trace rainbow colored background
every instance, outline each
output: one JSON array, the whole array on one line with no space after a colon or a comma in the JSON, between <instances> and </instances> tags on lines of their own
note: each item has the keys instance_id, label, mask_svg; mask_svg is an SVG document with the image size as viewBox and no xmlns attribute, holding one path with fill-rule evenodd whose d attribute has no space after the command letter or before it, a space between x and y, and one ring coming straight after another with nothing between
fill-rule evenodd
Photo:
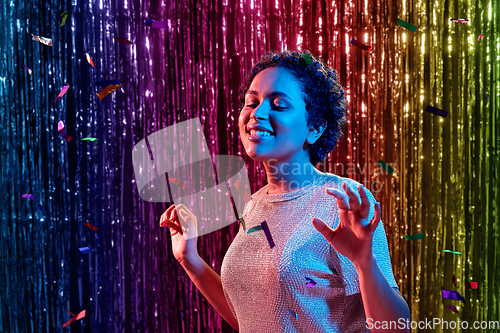
<instances>
[{"instance_id":1,"label":"rainbow colored background","mask_svg":"<svg viewBox=\"0 0 500 333\"><path fill-rule=\"evenodd\" d=\"M396 280L410 307L413 321L438 317L448 321L500 320L499 154L500 138L500 4L495 0L451 0L268 1L120 1L5 1L0 10L3 31L0 35L0 171L1 191L0 332L59 332L72 315L86 309L86 317L69 325L70 332L232 332L194 286L172 255L169 232L158 226L159 217L170 204L150 203L139 199L132 164L132 149L137 142L160 129L185 120L200 117L211 154L245 156L238 135L238 89L245 73L267 50L309 50L338 70L349 100L349 121L344 138L326 160L323 170L364 182L380 202ZM235 224L198 239L200 254L217 272L239 225ZM253 192L266 183L264 168L250 160L248 167ZM119 80L122 87L99 100L96 81ZM441 289L455 290L465 297L466 303L442 298ZM167 30L146 26L146 18L167 22ZM449 112L445 118L424 111L428 104ZM368 53L350 44L352 37L373 47ZM379 172L378 160L395 165L394 173ZM396 24L399 18L418 27L414 33ZM32 40L31 34L52 39L53 47ZM64 121L69 142L58 134L58 121ZM424 239L408 241L403 236L425 232ZM71 86L61 99L52 103L67 82ZM465 288L470 281L478 282L478 290ZM85 255L77 249L88 246L94 250ZM67 22L61 27L62 13L68 11ZM27 193L35 195L36 201L20 197ZM451 22L451 18L468 19L467 23ZM86 61L86 52L92 57L95 68ZM121 43L112 37L130 40L132 44ZM98 138L96 142L80 140L86 137ZM94 232L84 222L100 228ZM447 305L457 306L456 314Z\"/></svg>"}]
</instances>

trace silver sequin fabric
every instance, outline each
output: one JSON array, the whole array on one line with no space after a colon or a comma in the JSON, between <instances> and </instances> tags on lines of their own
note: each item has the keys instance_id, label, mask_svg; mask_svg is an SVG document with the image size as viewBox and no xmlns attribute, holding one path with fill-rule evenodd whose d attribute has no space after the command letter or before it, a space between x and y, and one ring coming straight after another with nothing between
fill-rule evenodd
<instances>
[{"instance_id":1,"label":"silver sequin fabric","mask_svg":"<svg viewBox=\"0 0 500 333\"><path fill-rule=\"evenodd\" d=\"M337 252L314 227L311 221L313 217L318 217L334 229L339 223L337 203L334 197L326 193L325 188L342 189L341 185L343 181L356 190L358 182L329 173L325 173L313 182L295 191L277 194L268 194L268 184L252 195L252 199L246 204L243 214L246 232L241 224L239 231L230 246L224 258L221 269L222 287L230 308L237 319L240 333L317 332L368 332L359 286L358 275L352 262ZM392 287L397 287L393 274L384 227L381 220L374 234L373 250L379 266ZM264 230L258 230L248 233L249 229L259 226L266 221L275 246L271 248ZM369 219L373 216L375 199L370 192L369 197L371 204ZM311 278L316 284L307 286Z\"/></svg>"}]
</instances>

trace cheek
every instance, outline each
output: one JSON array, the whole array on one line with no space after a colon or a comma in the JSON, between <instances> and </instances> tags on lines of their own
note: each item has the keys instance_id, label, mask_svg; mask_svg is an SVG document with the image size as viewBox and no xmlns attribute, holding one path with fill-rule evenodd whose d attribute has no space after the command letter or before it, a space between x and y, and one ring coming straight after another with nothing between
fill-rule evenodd
<instances>
[{"instance_id":1,"label":"cheek","mask_svg":"<svg viewBox=\"0 0 500 333\"><path fill-rule=\"evenodd\" d=\"M249 113L245 111L241 111L239 115L238 122L240 129L244 128L244 127L248 121L249 116L248 118Z\"/></svg>"}]
</instances>

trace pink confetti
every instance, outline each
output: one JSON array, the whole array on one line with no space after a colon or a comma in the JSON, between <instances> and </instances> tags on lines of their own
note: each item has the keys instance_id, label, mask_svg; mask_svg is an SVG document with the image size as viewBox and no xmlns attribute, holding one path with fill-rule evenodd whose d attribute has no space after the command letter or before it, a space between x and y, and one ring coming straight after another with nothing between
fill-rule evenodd
<instances>
[{"instance_id":1,"label":"pink confetti","mask_svg":"<svg viewBox=\"0 0 500 333\"><path fill-rule=\"evenodd\" d=\"M59 135L63 137L67 142L70 142L72 138L71 136L67 135L65 131L64 132L65 126L62 120L58 124L58 129Z\"/></svg>"},{"instance_id":2,"label":"pink confetti","mask_svg":"<svg viewBox=\"0 0 500 333\"><path fill-rule=\"evenodd\" d=\"M239 194L243 196L244 201L247 203L252 199L250 194L245 190L243 190L243 195L241 191L240 193L240 189L239 187L240 183L238 179L234 184L233 186L235 187Z\"/></svg>"},{"instance_id":3,"label":"pink confetti","mask_svg":"<svg viewBox=\"0 0 500 333\"><path fill-rule=\"evenodd\" d=\"M310 288L314 287L317 284L313 279L306 277L305 278L308 282L307 281L306 286L310 287Z\"/></svg>"},{"instance_id":4,"label":"pink confetti","mask_svg":"<svg viewBox=\"0 0 500 333\"><path fill-rule=\"evenodd\" d=\"M468 20L466 19L451 19L449 20L457 23L464 23L462 24L468 23Z\"/></svg>"},{"instance_id":5,"label":"pink confetti","mask_svg":"<svg viewBox=\"0 0 500 333\"><path fill-rule=\"evenodd\" d=\"M54 102L58 100L63 97L69 88L71 86L68 84L64 86L59 94L56 98L56 99L51 102Z\"/></svg>"},{"instance_id":6,"label":"pink confetti","mask_svg":"<svg viewBox=\"0 0 500 333\"><path fill-rule=\"evenodd\" d=\"M449 308L454 312L458 314L459 313L455 306L453 305L447 305L447 308Z\"/></svg>"},{"instance_id":7,"label":"pink confetti","mask_svg":"<svg viewBox=\"0 0 500 333\"><path fill-rule=\"evenodd\" d=\"M29 73L30 76L32 74L32 70L29 68L24 64L21 65L25 68L24 69Z\"/></svg>"},{"instance_id":8,"label":"pink confetti","mask_svg":"<svg viewBox=\"0 0 500 333\"><path fill-rule=\"evenodd\" d=\"M64 130L65 129L65 125L64 125L63 121L60 121L58 124L58 132L60 132Z\"/></svg>"},{"instance_id":9,"label":"pink confetti","mask_svg":"<svg viewBox=\"0 0 500 333\"><path fill-rule=\"evenodd\" d=\"M86 310L84 310L77 314L79 315L77 315L72 317L70 320L63 324L63 328L68 326L72 323L85 317L86 313Z\"/></svg>"},{"instance_id":10,"label":"pink confetti","mask_svg":"<svg viewBox=\"0 0 500 333\"><path fill-rule=\"evenodd\" d=\"M484 34L480 34L477 40L478 41L479 41L483 38Z\"/></svg>"},{"instance_id":11,"label":"pink confetti","mask_svg":"<svg viewBox=\"0 0 500 333\"><path fill-rule=\"evenodd\" d=\"M478 283L476 282L468 282L467 285L467 289L478 289Z\"/></svg>"},{"instance_id":12,"label":"pink confetti","mask_svg":"<svg viewBox=\"0 0 500 333\"><path fill-rule=\"evenodd\" d=\"M22 198L27 198L33 201L36 201L36 197L34 195L30 194L24 194L23 193Z\"/></svg>"}]
</instances>

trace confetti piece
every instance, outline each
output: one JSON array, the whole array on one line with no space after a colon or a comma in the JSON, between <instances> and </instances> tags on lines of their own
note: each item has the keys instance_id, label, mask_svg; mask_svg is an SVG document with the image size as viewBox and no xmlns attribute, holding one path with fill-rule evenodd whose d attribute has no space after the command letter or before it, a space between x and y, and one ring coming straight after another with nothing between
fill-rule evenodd
<instances>
[{"instance_id":1,"label":"confetti piece","mask_svg":"<svg viewBox=\"0 0 500 333\"><path fill-rule=\"evenodd\" d=\"M54 102L55 102L64 96L68 89L69 89L70 85L68 84L66 84L62 89L58 96L57 96L55 100L51 101Z\"/></svg>"},{"instance_id":2,"label":"confetti piece","mask_svg":"<svg viewBox=\"0 0 500 333\"><path fill-rule=\"evenodd\" d=\"M36 197L34 195L30 194L24 194L23 193L22 198L27 198L33 201L36 201Z\"/></svg>"},{"instance_id":3,"label":"confetti piece","mask_svg":"<svg viewBox=\"0 0 500 333\"><path fill-rule=\"evenodd\" d=\"M458 311L454 305L447 305L447 309L448 308L452 309L452 311L458 314Z\"/></svg>"},{"instance_id":4,"label":"confetti piece","mask_svg":"<svg viewBox=\"0 0 500 333\"><path fill-rule=\"evenodd\" d=\"M58 124L58 129L59 135L63 137L67 142L70 142L72 138L71 136L68 136L64 130L65 128L63 121L60 121Z\"/></svg>"},{"instance_id":5,"label":"confetti piece","mask_svg":"<svg viewBox=\"0 0 500 333\"><path fill-rule=\"evenodd\" d=\"M245 222L243 217L242 216L239 220L243 227L244 231L246 230L245 227Z\"/></svg>"},{"instance_id":6,"label":"confetti piece","mask_svg":"<svg viewBox=\"0 0 500 333\"><path fill-rule=\"evenodd\" d=\"M99 140L97 138L87 137L86 138L82 138L81 141L90 141L94 142Z\"/></svg>"},{"instance_id":7,"label":"confetti piece","mask_svg":"<svg viewBox=\"0 0 500 333\"><path fill-rule=\"evenodd\" d=\"M53 46L52 41L51 39L42 37L32 34L31 33L32 39L33 40L38 41L43 44L49 46Z\"/></svg>"},{"instance_id":8,"label":"confetti piece","mask_svg":"<svg viewBox=\"0 0 500 333\"><path fill-rule=\"evenodd\" d=\"M296 314L293 310L289 309L288 310L288 311L291 316L296 318L297 321L298 319L298 317L297 312Z\"/></svg>"},{"instance_id":9,"label":"confetti piece","mask_svg":"<svg viewBox=\"0 0 500 333\"><path fill-rule=\"evenodd\" d=\"M488 98L488 96L482 87L481 88L482 90L484 95L485 95L486 98Z\"/></svg>"},{"instance_id":10,"label":"confetti piece","mask_svg":"<svg viewBox=\"0 0 500 333\"><path fill-rule=\"evenodd\" d=\"M94 250L92 249L91 249L88 247L83 247L78 249L84 254L87 254L92 251Z\"/></svg>"},{"instance_id":11,"label":"confetti piece","mask_svg":"<svg viewBox=\"0 0 500 333\"><path fill-rule=\"evenodd\" d=\"M61 164L59 164L59 166L61 173L63 180L64 178L64 176Z\"/></svg>"},{"instance_id":12,"label":"confetti piece","mask_svg":"<svg viewBox=\"0 0 500 333\"><path fill-rule=\"evenodd\" d=\"M240 188L239 187L240 183L239 180L236 180L236 181L233 186L234 186L239 194L243 196L244 201L247 203L252 199L250 194L245 190L243 194L240 192Z\"/></svg>"},{"instance_id":13,"label":"confetti piece","mask_svg":"<svg viewBox=\"0 0 500 333\"><path fill-rule=\"evenodd\" d=\"M266 221L265 221L261 223L262 227L262 228L264 231L270 246L270 248L273 248L275 245L275 243L274 243L269 229Z\"/></svg>"},{"instance_id":14,"label":"confetti piece","mask_svg":"<svg viewBox=\"0 0 500 333\"><path fill-rule=\"evenodd\" d=\"M456 254L461 254L459 255L463 254L460 252L448 250L441 250L442 252L446 252Z\"/></svg>"},{"instance_id":15,"label":"confetti piece","mask_svg":"<svg viewBox=\"0 0 500 333\"><path fill-rule=\"evenodd\" d=\"M451 19L449 20L457 23L468 23L468 20L466 19L452 19L454 18Z\"/></svg>"},{"instance_id":16,"label":"confetti piece","mask_svg":"<svg viewBox=\"0 0 500 333\"><path fill-rule=\"evenodd\" d=\"M480 34L478 37L477 41L479 41L483 38L484 34Z\"/></svg>"},{"instance_id":17,"label":"confetti piece","mask_svg":"<svg viewBox=\"0 0 500 333\"><path fill-rule=\"evenodd\" d=\"M258 231L263 229L261 224L260 226L259 224L259 226L254 227L248 230L247 233L247 234L251 233L255 231Z\"/></svg>"},{"instance_id":18,"label":"confetti piece","mask_svg":"<svg viewBox=\"0 0 500 333\"><path fill-rule=\"evenodd\" d=\"M351 41L351 45L352 44L366 51L370 51L372 47L373 46L369 46L362 43L353 38Z\"/></svg>"},{"instance_id":19,"label":"confetti piece","mask_svg":"<svg viewBox=\"0 0 500 333\"><path fill-rule=\"evenodd\" d=\"M456 279L453 273L452 278L452 280L455 286L456 286Z\"/></svg>"},{"instance_id":20,"label":"confetti piece","mask_svg":"<svg viewBox=\"0 0 500 333\"><path fill-rule=\"evenodd\" d=\"M115 85L119 85L120 83L120 81L118 80L109 80L105 81L100 81L95 83L96 86L104 86Z\"/></svg>"},{"instance_id":21,"label":"confetti piece","mask_svg":"<svg viewBox=\"0 0 500 333\"><path fill-rule=\"evenodd\" d=\"M458 292L449 290L442 290L442 297L445 299L450 299L461 300L465 305L465 300Z\"/></svg>"},{"instance_id":22,"label":"confetti piece","mask_svg":"<svg viewBox=\"0 0 500 333\"><path fill-rule=\"evenodd\" d=\"M186 184L174 177L170 177L167 179L176 185L182 188L183 189L185 189L186 185Z\"/></svg>"},{"instance_id":23,"label":"confetti piece","mask_svg":"<svg viewBox=\"0 0 500 333\"><path fill-rule=\"evenodd\" d=\"M146 25L154 28L167 29L168 27L168 26L167 22L153 20L151 19L146 19L145 22Z\"/></svg>"},{"instance_id":24,"label":"confetti piece","mask_svg":"<svg viewBox=\"0 0 500 333\"><path fill-rule=\"evenodd\" d=\"M86 313L86 310L84 310L77 314L79 315L77 315L72 317L70 320L63 324L63 328L68 326L72 323L85 317Z\"/></svg>"},{"instance_id":25,"label":"confetti piece","mask_svg":"<svg viewBox=\"0 0 500 333\"><path fill-rule=\"evenodd\" d=\"M383 161L381 160L380 160L375 164L377 164L383 168L384 170L390 174L392 174L394 171L394 169Z\"/></svg>"},{"instance_id":26,"label":"confetti piece","mask_svg":"<svg viewBox=\"0 0 500 333\"><path fill-rule=\"evenodd\" d=\"M409 23L408 23L403 20L399 18L398 17L397 24L397 25L402 26L402 27L407 29L413 32L415 32L417 28L413 25Z\"/></svg>"},{"instance_id":27,"label":"confetti piece","mask_svg":"<svg viewBox=\"0 0 500 333\"><path fill-rule=\"evenodd\" d=\"M23 68L29 73L30 76L32 73L31 69L29 68L24 64L22 64Z\"/></svg>"},{"instance_id":28,"label":"confetti piece","mask_svg":"<svg viewBox=\"0 0 500 333\"><path fill-rule=\"evenodd\" d=\"M68 12L66 11L62 13L62 15L61 13L62 21L60 26L64 26L66 22L66 20L68 16Z\"/></svg>"},{"instance_id":29,"label":"confetti piece","mask_svg":"<svg viewBox=\"0 0 500 333\"><path fill-rule=\"evenodd\" d=\"M72 316L75 316L75 314L68 310L64 310L67 312Z\"/></svg>"},{"instance_id":30,"label":"confetti piece","mask_svg":"<svg viewBox=\"0 0 500 333\"><path fill-rule=\"evenodd\" d=\"M406 240L416 240L425 238L425 233L417 233L419 234L407 235L404 236Z\"/></svg>"},{"instance_id":31,"label":"confetti piece","mask_svg":"<svg viewBox=\"0 0 500 333\"><path fill-rule=\"evenodd\" d=\"M37 209L41 211L42 209L43 211L43 209L42 205L38 204Z\"/></svg>"},{"instance_id":32,"label":"confetti piece","mask_svg":"<svg viewBox=\"0 0 500 333\"><path fill-rule=\"evenodd\" d=\"M98 93L97 92L97 96L101 99L105 97L109 94L117 89L122 85L120 84L118 85L110 85L105 88Z\"/></svg>"},{"instance_id":33,"label":"confetti piece","mask_svg":"<svg viewBox=\"0 0 500 333\"><path fill-rule=\"evenodd\" d=\"M476 282L468 282L467 285L467 289L478 289L478 283Z\"/></svg>"},{"instance_id":34,"label":"confetti piece","mask_svg":"<svg viewBox=\"0 0 500 333\"><path fill-rule=\"evenodd\" d=\"M86 58L88 63L92 65L92 67L96 68L95 67L93 61L88 53L86 53Z\"/></svg>"},{"instance_id":35,"label":"confetti piece","mask_svg":"<svg viewBox=\"0 0 500 333\"><path fill-rule=\"evenodd\" d=\"M307 281L306 286L310 287L310 288L314 287L317 284L313 279L306 277L305 278L308 282Z\"/></svg>"},{"instance_id":36,"label":"confetti piece","mask_svg":"<svg viewBox=\"0 0 500 333\"><path fill-rule=\"evenodd\" d=\"M303 59L304 58L306 65L310 65L312 64L312 60L309 55L310 54L304 53L302 55Z\"/></svg>"},{"instance_id":37,"label":"confetti piece","mask_svg":"<svg viewBox=\"0 0 500 333\"><path fill-rule=\"evenodd\" d=\"M64 123L62 122L64 121L60 121L58 124L58 132L64 131L65 127Z\"/></svg>"},{"instance_id":38,"label":"confetti piece","mask_svg":"<svg viewBox=\"0 0 500 333\"><path fill-rule=\"evenodd\" d=\"M429 105L428 105L425 110L425 111L442 117L446 118L448 112L434 107Z\"/></svg>"},{"instance_id":39,"label":"confetti piece","mask_svg":"<svg viewBox=\"0 0 500 333\"><path fill-rule=\"evenodd\" d=\"M85 223L83 224L93 230L98 230L98 227L96 227L88 223Z\"/></svg>"},{"instance_id":40,"label":"confetti piece","mask_svg":"<svg viewBox=\"0 0 500 333\"><path fill-rule=\"evenodd\" d=\"M132 44L132 42L127 40L121 39L117 37L113 37L115 40L126 44Z\"/></svg>"}]
</instances>

